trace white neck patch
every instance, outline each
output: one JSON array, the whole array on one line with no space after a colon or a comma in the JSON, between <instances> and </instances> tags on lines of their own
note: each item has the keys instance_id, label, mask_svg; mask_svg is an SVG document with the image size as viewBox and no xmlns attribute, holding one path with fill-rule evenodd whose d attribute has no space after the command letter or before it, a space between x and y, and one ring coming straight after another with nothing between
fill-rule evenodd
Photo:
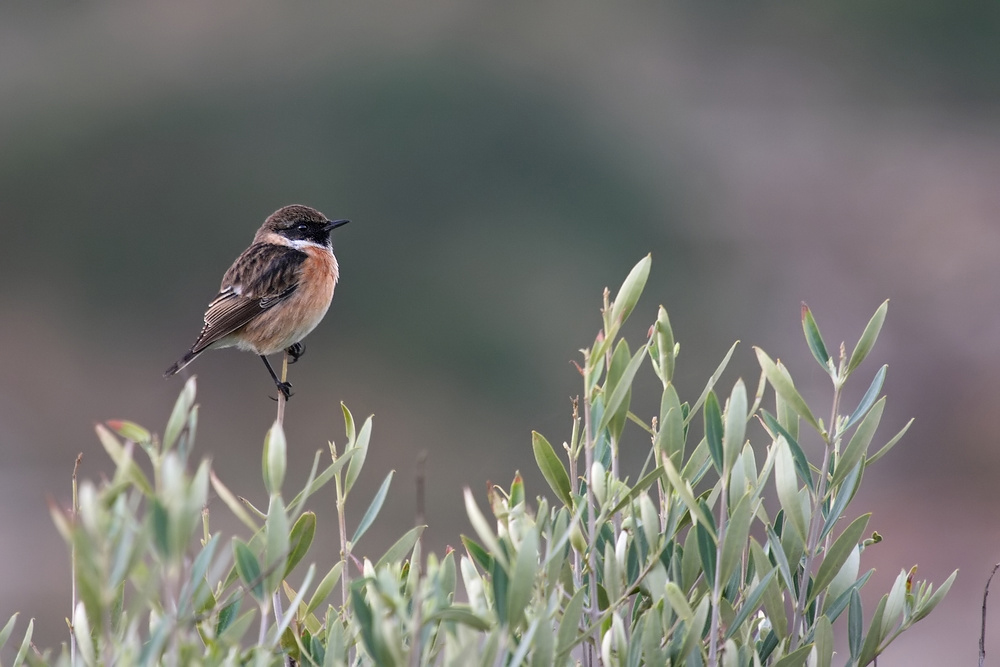
<instances>
[{"instance_id":1,"label":"white neck patch","mask_svg":"<svg viewBox=\"0 0 1000 667\"><path fill-rule=\"evenodd\" d=\"M306 247L314 247L323 250L330 250L331 246L327 244L323 244L308 240L301 239L295 240L291 240L285 239L287 245L293 248L300 250Z\"/></svg>"}]
</instances>

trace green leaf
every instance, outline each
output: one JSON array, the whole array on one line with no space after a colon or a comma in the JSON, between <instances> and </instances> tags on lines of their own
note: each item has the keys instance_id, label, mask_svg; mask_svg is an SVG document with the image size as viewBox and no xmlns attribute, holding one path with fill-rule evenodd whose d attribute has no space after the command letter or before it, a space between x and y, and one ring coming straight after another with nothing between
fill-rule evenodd
<instances>
[{"instance_id":1,"label":"green leaf","mask_svg":"<svg viewBox=\"0 0 1000 667\"><path fill-rule=\"evenodd\" d=\"M766 614L772 625L772 630L779 639L784 639L788 634L788 623L780 580L777 576L772 576L770 585L766 586L761 600ZM761 546L755 539L749 538L752 561L756 573L775 571L780 571L771 562Z\"/></svg>"},{"instance_id":2,"label":"green leaf","mask_svg":"<svg viewBox=\"0 0 1000 667\"><path fill-rule=\"evenodd\" d=\"M34 619L30 619L23 639L13 663L14 667L19 667L23 662L31 645L31 640L33 633L33 627Z\"/></svg>"},{"instance_id":3,"label":"green leaf","mask_svg":"<svg viewBox=\"0 0 1000 667\"><path fill-rule=\"evenodd\" d=\"M150 504L150 517L154 543L161 557L169 559L172 553L170 534L170 518L167 510L158 498L153 498Z\"/></svg>"},{"instance_id":4,"label":"green leaf","mask_svg":"<svg viewBox=\"0 0 1000 667\"><path fill-rule=\"evenodd\" d=\"M468 607L452 606L440 609L428 615L427 619L427 623L435 623L442 622L449 623L453 622L462 624L481 632L484 632L492 629L492 625L475 614Z\"/></svg>"},{"instance_id":5,"label":"green leaf","mask_svg":"<svg viewBox=\"0 0 1000 667\"><path fill-rule=\"evenodd\" d=\"M316 515L312 512L305 512L296 520L291 529L289 537L290 548L283 578L286 578L306 554L314 539L316 527Z\"/></svg>"},{"instance_id":6,"label":"green leaf","mask_svg":"<svg viewBox=\"0 0 1000 667\"><path fill-rule=\"evenodd\" d=\"M823 614L817 620L815 625L814 640L814 647L816 648L817 658L816 667L831 667L834 648L834 636L830 619Z\"/></svg>"},{"instance_id":7,"label":"green leaf","mask_svg":"<svg viewBox=\"0 0 1000 667\"><path fill-rule=\"evenodd\" d=\"M718 400L714 391L710 391L705 403L704 416L704 427L707 444L713 462L719 475L724 475L723 446L723 428L721 411Z\"/></svg>"},{"instance_id":8,"label":"green leaf","mask_svg":"<svg viewBox=\"0 0 1000 667\"><path fill-rule=\"evenodd\" d=\"M862 461L866 454L881 419L885 404L885 396L877 401L857 428L855 432L837 463L837 465L831 480L831 486L838 486L858 462Z\"/></svg>"},{"instance_id":9,"label":"green leaf","mask_svg":"<svg viewBox=\"0 0 1000 667\"><path fill-rule=\"evenodd\" d=\"M621 511L635 500L641 496L643 492L651 486L655 482L664 478L664 472L661 467L657 467L635 483L628 493L621 499L609 513L612 516Z\"/></svg>"},{"instance_id":10,"label":"green leaf","mask_svg":"<svg viewBox=\"0 0 1000 667\"><path fill-rule=\"evenodd\" d=\"M734 635L751 614L753 614L762 604L761 600L767 588L778 569L774 568L761 577L757 585L750 594L746 597L745 601L730 624L724 638L728 639Z\"/></svg>"},{"instance_id":11,"label":"green leaf","mask_svg":"<svg viewBox=\"0 0 1000 667\"><path fill-rule=\"evenodd\" d=\"M684 431L684 419L680 406L669 408L659 427L657 438L657 449L667 454L673 461L678 466L683 458L685 442Z\"/></svg>"},{"instance_id":12,"label":"green leaf","mask_svg":"<svg viewBox=\"0 0 1000 667\"><path fill-rule=\"evenodd\" d=\"M206 584L205 575L212 560L216 549L221 539L220 534L215 534L204 546L192 565L188 578L181 590L179 607L180 615L183 615L189 611L194 596L200 586Z\"/></svg>"},{"instance_id":13,"label":"green leaf","mask_svg":"<svg viewBox=\"0 0 1000 667\"><path fill-rule=\"evenodd\" d=\"M778 420L763 408L760 412L762 414L765 425L773 439L777 440L779 434L784 436L793 458L795 470L800 478L809 486L811 490L815 489L814 482L806 455L803 451L795 438L780 424Z\"/></svg>"},{"instance_id":14,"label":"green leaf","mask_svg":"<svg viewBox=\"0 0 1000 667\"><path fill-rule=\"evenodd\" d=\"M657 357L657 366L662 380L665 384L672 380L675 364L675 341L672 329L666 309L661 305L658 310L657 320L654 326Z\"/></svg>"},{"instance_id":15,"label":"green leaf","mask_svg":"<svg viewBox=\"0 0 1000 667\"><path fill-rule=\"evenodd\" d=\"M391 660L385 660L387 651L385 647L376 634L374 615L358 586L352 586L350 591L351 605L355 616L355 620L360 630L364 647L376 665L392 665Z\"/></svg>"},{"instance_id":16,"label":"green leaf","mask_svg":"<svg viewBox=\"0 0 1000 667\"><path fill-rule=\"evenodd\" d=\"M265 486L269 494L279 494L285 477L287 458L287 445L283 428L280 422L276 420L266 435L263 453L263 475Z\"/></svg>"},{"instance_id":17,"label":"green leaf","mask_svg":"<svg viewBox=\"0 0 1000 667\"><path fill-rule=\"evenodd\" d=\"M508 601L506 622L509 628L514 629L518 628L523 624L525 617L525 610L531 598L538 562L538 536L534 529L530 528L525 531L514 562L507 597Z\"/></svg>"},{"instance_id":18,"label":"green leaf","mask_svg":"<svg viewBox=\"0 0 1000 667\"><path fill-rule=\"evenodd\" d=\"M850 375L866 357L874 345L884 322L888 305L888 300L885 300L879 307L867 325L852 353L846 371L846 375Z\"/></svg>"},{"instance_id":19,"label":"green leaf","mask_svg":"<svg viewBox=\"0 0 1000 667\"><path fill-rule=\"evenodd\" d=\"M914 419L912 417L907 423L891 440L872 456L867 458L865 465L866 467L874 463L884 456L890 450L894 447L905 434L913 423Z\"/></svg>"},{"instance_id":20,"label":"green leaf","mask_svg":"<svg viewBox=\"0 0 1000 667\"><path fill-rule=\"evenodd\" d=\"M579 587L567 603L558 629L556 643L557 661L561 661L577 643L577 637L580 630L579 626L582 619L585 587Z\"/></svg>"},{"instance_id":21,"label":"green leaf","mask_svg":"<svg viewBox=\"0 0 1000 667\"><path fill-rule=\"evenodd\" d=\"M742 379L738 379L733 388L726 408L725 425L723 444L723 452L724 468L727 474L731 470L743 447L745 438L747 418L747 397L745 385Z\"/></svg>"},{"instance_id":22,"label":"green leaf","mask_svg":"<svg viewBox=\"0 0 1000 667\"><path fill-rule=\"evenodd\" d=\"M279 495L271 495L268 513L265 523L265 546L266 586L268 593L277 591L284 574L289 550L289 527L284 505Z\"/></svg>"},{"instance_id":23,"label":"green leaf","mask_svg":"<svg viewBox=\"0 0 1000 667\"><path fill-rule=\"evenodd\" d=\"M153 495L153 488L145 475L118 440L115 435L102 425L98 424L95 429L99 439L105 450L117 467L124 467L124 476L141 490L147 496Z\"/></svg>"},{"instance_id":24,"label":"green leaf","mask_svg":"<svg viewBox=\"0 0 1000 667\"><path fill-rule=\"evenodd\" d=\"M505 552L501 548L493 529L480 510L469 487L464 488L464 499L467 514L473 527L492 559L499 559L505 566L506 562Z\"/></svg>"},{"instance_id":25,"label":"green leaf","mask_svg":"<svg viewBox=\"0 0 1000 667\"><path fill-rule=\"evenodd\" d=\"M672 581L667 581L665 592L665 597L673 612L682 620L688 623L694 618L694 613L684 592Z\"/></svg>"},{"instance_id":26,"label":"green leaf","mask_svg":"<svg viewBox=\"0 0 1000 667\"><path fill-rule=\"evenodd\" d=\"M871 514L865 514L854 520L841 534L828 549L818 570L812 588L812 594L808 597L810 601L816 597L820 591L824 591L840 570L854 549L858 544L870 518Z\"/></svg>"},{"instance_id":27,"label":"green leaf","mask_svg":"<svg viewBox=\"0 0 1000 667\"><path fill-rule=\"evenodd\" d=\"M662 456L663 469L666 474L671 486L691 513L692 519L697 522L712 525L707 516L704 515L700 506L695 499L690 484L683 480L668 456Z\"/></svg>"},{"instance_id":28,"label":"green leaf","mask_svg":"<svg viewBox=\"0 0 1000 667\"><path fill-rule=\"evenodd\" d=\"M611 323L623 323L628 317L634 308L646 284L650 270L651 262L651 255L646 255L630 271L620 288L612 304L611 311Z\"/></svg>"},{"instance_id":29,"label":"green leaf","mask_svg":"<svg viewBox=\"0 0 1000 667\"><path fill-rule=\"evenodd\" d=\"M251 517L237 497L226 487L212 470L210 474L211 483L216 492L234 515L254 532L260 528L257 524Z\"/></svg>"},{"instance_id":30,"label":"green leaf","mask_svg":"<svg viewBox=\"0 0 1000 667\"><path fill-rule=\"evenodd\" d=\"M615 386L610 396L607 400L603 414L599 422L599 426L595 432L599 433L607 427L620 409L624 406L627 410L626 398L631 390L631 386L635 376L646 355L647 345L642 345L622 372L621 377Z\"/></svg>"},{"instance_id":31,"label":"green leaf","mask_svg":"<svg viewBox=\"0 0 1000 667\"><path fill-rule=\"evenodd\" d=\"M345 479L344 495L347 497L362 469L368 453L373 415L367 418L355 439L353 431L354 424L352 415L342 402L342 409L344 413L348 433L350 450L353 454L349 463Z\"/></svg>"},{"instance_id":32,"label":"green leaf","mask_svg":"<svg viewBox=\"0 0 1000 667\"><path fill-rule=\"evenodd\" d=\"M321 488L341 470L343 466L349 462L353 457L354 453L349 450L340 456L327 467L324 471L314 478L311 476L310 480L304 488L293 499L289 507L296 509L302 505L309 496ZM318 460L321 452L317 451L316 455Z\"/></svg>"},{"instance_id":33,"label":"green leaf","mask_svg":"<svg viewBox=\"0 0 1000 667\"><path fill-rule=\"evenodd\" d=\"M705 595L696 608L694 618L687 627L683 644L680 653L680 657L686 659L689 654L701 643L703 631L707 622L710 609L710 603L709 596Z\"/></svg>"},{"instance_id":34,"label":"green leaf","mask_svg":"<svg viewBox=\"0 0 1000 667\"><path fill-rule=\"evenodd\" d=\"M886 604L879 633L880 640L888 635L889 631L903 618L905 598L907 593L907 570L901 570L895 581L888 595Z\"/></svg>"},{"instance_id":35,"label":"green leaf","mask_svg":"<svg viewBox=\"0 0 1000 667\"><path fill-rule=\"evenodd\" d=\"M612 397L623 380L623 374L627 369L631 356L627 341L622 339L617 344L612 355L605 384L605 394ZM617 408L614 408L613 413L608 414L607 422L610 436L615 441L619 440L626 421L631 397L631 381L629 381L622 399Z\"/></svg>"},{"instance_id":36,"label":"green leaf","mask_svg":"<svg viewBox=\"0 0 1000 667\"><path fill-rule=\"evenodd\" d=\"M784 436L779 435L776 445L774 472L775 485L780 504L784 510L786 518L803 542L806 540L807 522L805 512L799 497L799 490L794 463L788 443Z\"/></svg>"},{"instance_id":37,"label":"green leaf","mask_svg":"<svg viewBox=\"0 0 1000 667\"><path fill-rule=\"evenodd\" d=\"M774 559L785 583L785 588L795 594L797 594L795 582L791 574L790 564L779 539L772 526L768 525L766 529L770 554Z\"/></svg>"},{"instance_id":38,"label":"green leaf","mask_svg":"<svg viewBox=\"0 0 1000 667\"><path fill-rule=\"evenodd\" d=\"M880 630L882 625L882 620L888 597L888 595L883 595L876 607L870 623L868 633L864 640L858 662L862 665L867 665L877 654L880 642L882 638Z\"/></svg>"},{"instance_id":39,"label":"green leaf","mask_svg":"<svg viewBox=\"0 0 1000 667\"><path fill-rule=\"evenodd\" d=\"M344 566L344 561L338 561L329 571L317 587L309 601L306 608L306 614L311 614L324 602L339 580Z\"/></svg>"},{"instance_id":40,"label":"green leaf","mask_svg":"<svg viewBox=\"0 0 1000 667\"><path fill-rule=\"evenodd\" d=\"M721 376L730 361L735 350L739 343L737 340L729 349L727 353L708 381L702 393L694 404L690 409L684 420L686 426L704 403L716 383Z\"/></svg>"},{"instance_id":41,"label":"green leaf","mask_svg":"<svg viewBox=\"0 0 1000 667\"><path fill-rule=\"evenodd\" d=\"M805 665L809 654L812 649L812 645L808 644L790 653L773 663L773 667L801 667Z\"/></svg>"},{"instance_id":42,"label":"green leaf","mask_svg":"<svg viewBox=\"0 0 1000 667\"><path fill-rule=\"evenodd\" d=\"M804 400L795 388L790 378L761 348L755 347L754 349L761 367L767 376L769 382L777 393L787 402L792 409L818 431L822 432L818 422Z\"/></svg>"},{"instance_id":43,"label":"green leaf","mask_svg":"<svg viewBox=\"0 0 1000 667\"><path fill-rule=\"evenodd\" d=\"M147 444L151 442L152 437L149 431L140 425L130 421L124 420L107 420L107 425L120 436L138 444Z\"/></svg>"},{"instance_id":44,"label":"green leaf","mask_svg":"<svg viewBox=\"0 0 1000 667\"><path fill-rule=\"evenodd\" d=\"M876 374L871 384L857 407L843 427L843 431L845 432L865 415L877 398L880 391L883 385L887 369L887 365L883 365Z\"/></svg>"},{"instance_id":45,"label":"green leaf","mask_svg":"<svg viewBox=\"0 0 1000 667\"><path fill-rule=\"evenodd\" d=\"M300 607L305 594L311 584L315 574L316 568L315 564L311 563L308 567L298 592L289 599L289 610L284 615L276 626L274 631L275 637L274 642L277 643L293 619L297 616L296 612ZM286 588L286 591L291 588Z\"/></svg>"},{"instance_id":46,"label":"green leaf","mask_svg":"<svg viewBox=\"0 0 1000 667\"><path fill-rule=\"evenodd\" d=\"M830 618L831 623L836 622L842 612L847 609L853 593L859 591L865 584L873 573L875 569L871 569L859 578L847 589L831 602L828 597L823 614Z\"/></svg>"},{"instance_id":47,"label":"green leaf","mask_svg":"<svg viewBox=\"0 0 1000 667\"><path fill-rule=\"evenodd\" d=\"M188 415L194 403L196 392L196 379L193 375L186 382L174 406L163 435L162 452L165 453L173 447L188 421Z\"/></svg>"},{"instance_id":48,"label":"green leaf","mask_svg":"<svg viewBox=\"0 0 1000 667\"><path fill-rule=\"evenodd\" d=\"M492 556L476 542L470 538L464 535L459 536L468 553L470 558L486 571L490 571L493 561Z\"/></svg>"},{"instance_id":49,"label":"green leaf","mask_svg":"<svg viewBox=\"0 0 1000 667\"><path fill-rule=\"evenodd\" d=\"M747 545L750 527L753 516L752 510L754 502L751 496L748 494L743 496L739 503L731 513L723 543L721 554L720 574L720 581L724 582L728 581L736 567L740 562L741 557Z\"/></svg>"},{"instance_id":50,"label":"green leaf","mask_svg":"<svg viewBox=\"0 0 1000 667\"><path fill-rule=\"evenodd\" d=\"M717 549L714 537L710 531L707 523L699 522L695 528L699 553L705 577L710 587L714 585L716 570Z\"/></svg>"},{"instance_id":51,"label":"green leaf","mask_svg":"<svg viewBox=\"0 0 1000 667\"><path fill-rule=\"evenodd\" d=\"M850 654L852 660L857 661L860 655L863 638L863 617L862 606L860 596L856 587L851 589L848 615L848 638Z\"/></svg>"},{"instance_id":52,"label":"green leaf","mask_svg":"<svg viewBox=\"0 0 1000 667\"><path fill-rule=\"evenodd\" d=\"M805 336L808 346L814 357L825 371L831 375L835 373L835 369L833 368L832 359L828 352L815 320L808 306L803 301L801 309L802 324Z\"/></svg>"},{"instance_id":53,"label":"green leaf","mask_svg":"<svg viewBox=\"0 0 1000 667\"><path fill-rule=\"evenodd\" d=\"M551 445L545 437L536 431L532 431L532 448L536 462L543 476L551 488L566 507L572 509L573 505L571 490L571 482L564 466Z\"/></svg>"},{"instance_id":54,"label":"green leaf","mask_svg":"<svg viewBox=\"0 0 1000 667\"><path fill-rule=\"evenodd\" d=\"M13 629L15 626L18 613L14 613L7 622L0 632L0 649L2 649L12 633Z\"/></svg>"},{"instance_id":55,"label":"green leaf","mask_svg":"<svg viewBox=\"0 0 1000 667\"><path fill-rule=\"evenodd\" d=\"M378 570L385 566L397 563L410 553L426 526L420 525L410 529L391 546L375 564L375 569Z\"/></svg>"},{"instance_id":56,"label":"green leaf","mask_svg":"<svg viewBox=\"0 0 1000 667\"><path fill-rule=\"evenodd\" d=\"M227 604L220 610L217 621L215 635L219 636L230 626L235 619L238 613L242 597L237 597Z\"/></svg>"},{"instance_id":57,"label":"green leaf","mask_svg":"<svg viewBox=\"0 0 1000 667\"><path fill-rule=\"evenodd\" d=\"M497 558L493 558L489 581L492 586L495 611L499 620L503 623L509 623L508 602L509 578L503 564Z\"/></svg>"},{"instance_id":58,"label":"green leaf","mask_svg":"<svg viewBox=\"0 0 1000 667\"><path fill-rule=\"evenodd\" d=\"M235 566L243 584L258 602L264 600L264 592L260 564L246 543L237 538L233 538L233 547Z\"/></svg>"},{"instance_id":59,"label":"green leaf","mask_svg":"<svg viewBox=\"0 0 1000 667\"><path fill-rule=\"evenodd\" d=\"M385 478L359 523L350 541L352 546L356 546L358 541L368 529L377 517L387 495L392 478L395 471L391 470Z\"/></svg>"},{"instance_id":60,"label":"green leaf","mask_svg":"<svg viewBox=\"0 0 1000 667\"><path fill-rule=\"evenodd\" d=\"M853 496L854 492L859 481L864 464L860 462L858 462L844 480L837 492L836 498L827 516L819 540L823 540L839 519L845 510L848 503Z\"/></svg>"},{"instance_id":61,"label":"green leaf","mask_svg":"<svg viewBox=\"0 0 1000 667\"><path fill-rule=\"evenodd\" d=\"M951 574L939 587L932 595L919 605L913 612L912 623L916 623L930 613L940 602L949 591L957 575L958 570L954 570Z\"/></svg>"}]
</instances>

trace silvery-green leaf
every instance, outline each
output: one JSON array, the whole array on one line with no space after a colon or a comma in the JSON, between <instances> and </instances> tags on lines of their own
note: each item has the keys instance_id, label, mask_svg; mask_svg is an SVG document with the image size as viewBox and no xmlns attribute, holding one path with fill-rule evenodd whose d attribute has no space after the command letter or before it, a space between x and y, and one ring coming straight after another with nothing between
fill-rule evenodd
<instances>
[{"instance_id":1,"label":"silvery-green leaf","mask_svg":"<svg viewBox=\"0 0 1000 667\"><path fill-rule=\"evenodd\" d=\"M867 325L852 353L846 371L847 376L854 371L869 353L876 341L885 319L888 303L887 299L879 307Z\"/></svg>"}]
</instances>

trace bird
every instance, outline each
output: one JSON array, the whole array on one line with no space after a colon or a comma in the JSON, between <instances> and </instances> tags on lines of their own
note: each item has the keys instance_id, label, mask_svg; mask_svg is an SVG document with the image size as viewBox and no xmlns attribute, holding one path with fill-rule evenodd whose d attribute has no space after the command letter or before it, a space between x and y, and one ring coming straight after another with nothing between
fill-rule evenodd
<instances>
[{"instance_id":1,"label":"bird","mask_svg":"<svg viewBox=\"0 0 1000 667\"><path fill-rule=\"evenodd\" d=\"M318 325L329 308L339 276L339 265L332 248L331 231L350 222L345 219L331 220L315 209L302 205L289 205L279 209L269 216L256 233L252 242L225 273L217 296L210 302L204 315L204 326L190 350L165 371L164 377L175 375L207 350L233 347L259 355L278 389L287 401L291 396L291 384L278 379L266 356L282 351L288 352L293 364L305 351L301 340Z\"/></svg>"}]
</instances>

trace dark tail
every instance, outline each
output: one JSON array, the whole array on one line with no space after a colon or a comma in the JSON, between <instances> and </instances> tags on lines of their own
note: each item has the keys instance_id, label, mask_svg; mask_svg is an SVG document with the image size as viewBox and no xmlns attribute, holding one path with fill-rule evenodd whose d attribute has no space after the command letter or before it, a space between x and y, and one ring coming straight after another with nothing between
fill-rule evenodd
<instances>
[{"instance_id":1,"label":"dark tail","mask_svg":"<svg viewBox=\"0 0 1000 667\"><path fill-rule=\"evenodd\" d=\"M176 374L190 363L205 350L199 350L198 352L190 351L184 355L184 356L165 371L164 377L169 377Z\"/></svg>"}]
</instances>

